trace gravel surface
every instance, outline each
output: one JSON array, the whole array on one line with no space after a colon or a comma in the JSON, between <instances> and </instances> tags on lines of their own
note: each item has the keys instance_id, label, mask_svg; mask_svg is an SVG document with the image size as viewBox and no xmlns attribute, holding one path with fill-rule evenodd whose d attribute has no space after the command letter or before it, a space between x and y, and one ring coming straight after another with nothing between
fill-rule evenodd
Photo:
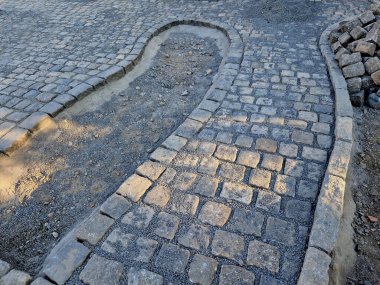
<instances>
[{"instance_id":1,"label":"gravel surface","mask_svg":"<svg viewBox=\"0 0 380 285\"><path fill-rule=\"evenodd\" d=\"M34 137L30 144L21 150L11 159L3 158L0 162L0 178L9 180L5 189L1 189L2 193L8 193L8 204L0 210L0 258L12 263L15 267L33 274L37 272L45 256L58 240L62 236L77 222L108 197L148 156L186 117L202 99L212 83L213 76L217 71L222 59L217 40L181 31L176 31L169 35L167 40L163 42L149 70L132 82L129 87L119 92L115 92L111 85L102 89L98 95L91 95L61 114L58 118L56 128L46 133L42 133ZM112 99L99 98L99 94L106 95ZM86 111L80 110L85 105Z\"/></svg>"}]
</instances>

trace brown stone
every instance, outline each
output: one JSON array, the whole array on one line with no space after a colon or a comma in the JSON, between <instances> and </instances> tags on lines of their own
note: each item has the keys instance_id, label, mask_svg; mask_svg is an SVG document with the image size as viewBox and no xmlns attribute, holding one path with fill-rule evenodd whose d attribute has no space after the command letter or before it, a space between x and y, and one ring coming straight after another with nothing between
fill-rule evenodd
<instances>
[{"instance_id":1,"label":"brown stone","mask_svg":"<svg viewBox=\"0 0 380 285\"><path fill-rule=\"evenodd\" d=\"M355 48L354 49L355 52L359 52L363 54L366 54L372 56L374 55L376 49L376 45L370 42L368 42L360 40L357 44Z\"/></svg>"}]
</instances>

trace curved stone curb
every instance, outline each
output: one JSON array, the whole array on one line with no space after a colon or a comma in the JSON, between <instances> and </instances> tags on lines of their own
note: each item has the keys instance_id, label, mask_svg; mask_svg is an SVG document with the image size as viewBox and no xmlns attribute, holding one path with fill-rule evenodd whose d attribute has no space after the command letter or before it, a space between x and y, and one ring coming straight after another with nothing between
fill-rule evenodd
<instances>
[{"instance_id":1,"label":"curved stone curb","mask_svg":"<svg viewBox=\"0 0 380 285\"><path fill-rule=\"evenodd\" d=\"M353 109L350 100L346 82L339 67L336 62L328 40L330 33L339 27L338 22L328 27L321 35L319 43L319 47L328 69L335 94L335 141L318 199L317 205L315 211L313 224L310 235L308 247L300 276L298 281L298 285L327 285L329 281L329 276L328 274L331 261L330 255L334 249L337 239L340 221L343 211L345 184L346 177L351 155L352 143L353 138L352 134L353 114Z\"/></svg>"},{"instance_id":2,"label":"curved stone curb","mask_svg":"<svg viewBox=\"0 0 380 285\"><path fill-rule=\"evenodd\" d=\"M0 138L0 154L10 155L17 149L22 146L29 137L38 131L46 127L46 123L52 124L50 117L54 117L64 109L70 106L90 93L100 87L110 82L123 76L134 68L140 61L148 42L154 37L162 32L167 30L172 27L180 25L186 25L201 26L216 29L224 33L228 39L231 45L230 51L225 60L225 64L231 63L236 63L236 57L240 57L235 49L239 48L242 56L242 45L240 37L237 32L225 24L220 22L214 22L203 19L190 20L177 18L176 20L169 20L165 23L157 24L150 28L139 37L129 55L112 67L99 73L83 82L59 96L53 101L45 105L43 109L30 115L18 127L10 126L9 131L4 137ZM225 90L230 81L232 85L231 76L227 72L221 74L217 88Z\"/></svg>"},{"instance_id":3,"label":"curved stone curb","mask_svg":"<svg viewBox=\"0 0 380 285\"><path fill-rule=\"evenodd\" d=\"M166 170L166 166L175 158L179 150L186 145L189 138L193 137L207 123L211 116L219 107L231 86L237 74L234 69L230 68L231 64L241 63L243 55L243 45L240 37L234 29L222 23L204 21L199 19L193 20L178 19L151 28L140 37L137 42L142 44L140 48L133 49L130 56L105 72L103 81L97 81L99 86L121 76L131 70L137 65L150 39L169 28L180 25L202 26L217 29L223 32L229 40L230 45L228 54L223 60L218 73L212 85L201 102L175 131L151 154L150 159L138 167L135 173L125 180L118 190L113 194L99 207L92 212L86 219L75 226L52 250L45 260L40 275L44 276L57 284L64 284L71 276L76 269L82 265L91 252L91 248L99 242L116 220L126 212L131 205L130 201L137 202L150 187L155 180ZM88 93L88 89L83 84L83 89L75 97L79 99Z\"/></svg>"}]
</instances>

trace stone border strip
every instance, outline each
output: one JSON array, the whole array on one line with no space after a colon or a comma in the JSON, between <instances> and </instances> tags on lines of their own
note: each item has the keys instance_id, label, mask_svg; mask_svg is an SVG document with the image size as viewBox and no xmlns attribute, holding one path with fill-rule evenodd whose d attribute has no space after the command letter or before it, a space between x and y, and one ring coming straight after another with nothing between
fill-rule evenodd
<instances>
[{"instance_id":1,"label":"stone border strip","mask_svg":"<svg viewBox=\"0 0 380 285\"><path fill-rule=\"evenodd\" d=\"M175 158L179 150L186 145L187 141L201 129L208 121L212 115L219 107L231 86L237 74L229 66L241 63L243 55L243 43L237 31L224 23L212 22L202 19L191 20L178 19L154 26L140 36L136 43L137 47L133 49L128 57L106 71L102 72L102 77L91 79L68 91L66 107L79 100L96 88L124 75L135 67L142 57L144 50L150 39L174 26L183 25L201 26L216 29L224 33L228 39L230 46L227 56L223 60L217 75L212 85L201 102L184 121L151 155L149 160L140 165L132 175L124 181L117 191L113 194L100 206L93 211L86 219L79 223L54 247L45 260L41 271L31 285L64 284L71 276L75 270L83 264L91 252L93 247L100 241L116 220L126 212L132 203L128 200L136 202L149 188L156 179L166 170L166 166ZM40 113L28 121L31 133L40 130L44 120L52 120L46 114ZM48 115L53 116L64 108L63 107ZM30 279L24 283L19 279L17 284L29 284ZM7 274L0 278L5 278L13 272L7 269ZM0 274L2 264L0 260Z\"/></svg>"},{"instance_id":2,"label":"stone border strip","mask_svg":"<svg viewBox=\"0 0 380 285\"><path fill-rule=\"evenodd\" d=\"M330 256L336 244L340 222L342 216L343 210L345 186L345 182L350 160L353 141L352 129L353 123L353 109L350 100L346 82L338 65L335 59L328 40L330 34L340 26L338 22L325 29L321 35L319 43L319 47L328 69L335 94L335 141L318 199L317 205L314 214L314 220L309 239L309 243L301 273L297 285L327 285L329 282L329 271L331 260Z\"/></svg>"},{"instance_id":3,"label":"stone border strip","mask_svg":"<svg viewBox=\"0 0 380 285\"><path fill-rule=\"evenodd\" d=\"M50 117L55 117L58 113L65 109L103 85L107 84L116 79L122 77L130 71L138 64L141 59L148 42L154 37L164 31L172 27L180 25L186 25L201 26L216 29L224 33L228 39L233 48L242 48L242 43L240 37L236 31L232 29L224 23L210 21L203 19L189 20L176 18L176 20L169 20L165 23L157 24L149 29L139 37L130 53L127 57L108 69L101 72L67 91L67 93L59 96L53 101L45 105L43 109L30 115L16 127L10 123L9 132L0 138L0 155L5 155L10 156L13 152L24 144L28 138L40 130L53 123ZM231 75L227 72L221 73L221 77L225 77L225 80L221 79L216 87L220 89L226 87L231 80ZM236 54L232 53L227 55L225 63L235 63ZM205 103L211 111L215 108L216 104Z\"/></svg>"}]
</instances>

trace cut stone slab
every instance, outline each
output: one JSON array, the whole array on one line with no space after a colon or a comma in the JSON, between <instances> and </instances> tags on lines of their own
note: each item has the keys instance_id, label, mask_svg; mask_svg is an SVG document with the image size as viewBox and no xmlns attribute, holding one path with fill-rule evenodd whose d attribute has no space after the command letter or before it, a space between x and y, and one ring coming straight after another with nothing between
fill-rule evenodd
<instances>
[{"instance_id":1,"label":"cut stone slab","mask_svg":"<svg viewBox=\"0 0 380 285\"><path fill-rule=\"evenodd\" d=\"M380 22L376 22L367 34L364 40L370 42L379 46L380 46Z\"/></svg>"},{"instance_id":2,"label":"cut stone slab","mask_svg":"<svg viewBox=\"0 0 380 285\"><path fill-rule=\"evenodd\" d=\"M249 265L253 265L258 267L263 268L275 273L279 272L280 253L276 247L259 241L255 240L250 243L248 249L247 262Z\"/></svg>"},{"instance_id":3,"label":"cut stone slab","mask_svg":"<svg viewBox=\"0 0 380 285\"><path fill-rule=\"evenodd\" d=\"M367 34L367 31L361 27L355 27L350 33L350 34L354 40L357 40L363 37Z\"/></svg>"},{"instance_id":4,"label":"cut stone slab","mask_svg":"<svg viewBox=\"0 0 380 285\"><path fill-rule=\"evenodd\" d=\"M364 66L362 62L357 62L359 63L352 64L347 66L342 69L343 74L346 79L356 77L361 76L365 74L365 70Z\"/></svg>"},{"instance_id":5,"label":"cut stone slab","mask_svg":"<svg viewBox=\"0 0 380 285\"><path fill-rule=\"evenodd\" d=\"M149 179L133 174L126 180L124 182L119 188L117 191L117 193L132 200L133 202L137 202L144 194L149 188L152 184L152 183Z\"/></svg>"},{"instance_id":6,"label":"cut stone slab","mask_svg":"<svg viewBox=\"0 0 380 285\"><path fill-rule=\"evenodd\" d=\"M142 205L142 206L136 208L132 211L128 213L123 217L122 222L122 223L127 224L133 227L141 229L146 228L147 228L154 215L154 211L152 207Z\"/></svg>"},{"instance_id":7,"label":"cut stone slab","mask_svg":"<svg viewBox=\"0 0 380 285\"><path fill-rule=\"evenodd\" d=\"M101 285L105 284L110 285L115 285L119 284L119 281L123 273L124 269L123 265L119 262L101 257L95 254L91 258L86 265L80 274L79 279L86 284L93 285Z\"/></svg>"},{"instance_id":8,"label":"cut stone slab","mask_svg":"<svg viewBox=\"0 0 380 285\"><path fill-rule=\"evenodd\" d=\"M360 53L358 52L351 54L346 54L342 55L339 61L339 64L341 68L346 67L346 66L361 62L362 61L362 57Z\"/></svg>"},{"instance_id":9,"label":"cut stone slab","mask_svg":"<svg viewBox=\"0 0 380 285\"><path fill-rule=\"evenodd\" d=\"M371 77L374 82L376 85L380 85L380 70L378 71L377 71L371 74Z\"/></svg>"},{"instance_id":10,"label":"cut stone slab","mask_svg":"<svg viewBox=\"0 0 380 285\"><path fill-rule=\"evenodd\" d=\"M11 130L4 136L0 139L0 152L4 153L5 154L10 155L11 153L22 145L23 145L30 135L29 131L25 129L17 127L16 127Z\"/></svg>"},{"instance_id":11,"label":"cut stone slab","mask_svg":"<svg viewBox=\"0 0 380 285\"><path fill-rule=\"evenodd\" d=\"M182 245L186 247L192 248L198 250L204 250L208 247L210 240L210 231L208 228L201 225L192 224L186 231L185 233L178 238L178 242Z\"/></svg>"},{"instance_id":12,"label":"cut stone slab","mask_svg":"<svg viewBox=\"0 0 380 285\"><path fill-rule=\"evenodd\" d=\"M162 164L155 162L150 161L146 161L146 162L139 166L136 171L138 175L144 176L153 181L157 180L163 172L164 172L166 168Z\"/></svg>"},{"instance_id":13,"label":"cut stone slab","mask_svg":"<svg viewBox=\"0 0 380 285\"><path fill-rule=\"evenodd\" d=\"M331 259L327 254L313 247L309 247L306 253L302 270L297 285L324 285L329 283L329 276L328 272L330 267Z\"/></svg>"},{"instance_id":14,"label":"cut stone slab","mask_svg":"<svg viewBox=\"0 0 380 285\"><path fill-rule=\"evenodd\" d=\"M253 189L247 185L235 183L227 182L225 182L221 193L220 196L226 199L231 200L235 200L242 203L249 205L251 202L253 194Z\"/></svg>"},{"instance_id":15,"label":"cut stone slab","mask_svg":"<svg viewBox=\"0 0 380 285\"><path fill-rule=\"evenodd\" d=\"M365 69L369 75L370 74L371 74L379 70L380 70L380 61L378 57L371 57L364 63Z\"/></svg>"},{"instance_id":16,"label":"cut stone slab","mask_svg":"<svg viewBox=\"0 0 380 285\"><path fill-rule=\"evenodd\" d=\"M371 56L371 57L374 56L375 51L376 49L376 45L372 43L361 40L360 40L354 45L356 45L354 48L354 52L359 52L363 54Z\"/></svg>"},{"instance_id":17,"label":"cut stone slab","mask_svg":"<svg viewBox=\"0 0 380 285\"><path fill-rule=\"evenodd\" d=\"M157 185L147 193L146 198L145 196L144 201L146 204L160 206L158 207L163 207L167 204L170 199L170 189L164 186L158 185Z\"/></svg>"},{"instance_id":18,"label":"cut stone slab","mask_svg":"<svg viewBox=\"0 0 380 285\"><path fill-rule=\"evenodd\" d=\"M0 279L0 284L3 285L25 285L29 284L32 279L32 277L28 274L24 272L17 270L13 269Z\"/></svg>"},{"instance_id":19,"label":"cut stone slab","mask_svg":"<svg viewBox=\"0 0 380 285\"><path fill-rule=\"evenodd\" d=\"M187 250L182 249L178 246L171 244L164 244L158 254L155 264L156 266L172 272L180 274L184 273L186 267L191 253Z\"/></svg>"},{"instance_id":20,"label":"cut stone slab","mask_svg":"<svg viewBox=\"0 0 380 285\"><path fill-rule=\"evenodd\" d=\"M259 212L255 211L248 210L242 209L235 209L234 213L228 225L229 229L245 234L253 235L257 236L261 236L261 232L264 221L264 215Z\"/></svg>"},{"instance_id":21,"label":"cut stone slab","mask_svg":"<svg viewBox=\"0 0 380 285\"><path fill-rule=\"evenodd\" d=\"M202 208L199 215L199 219L204 223L212 225L221 227L222 226L226 223L229 217L231 212L231 208L223 204L210 201L208 201Z\"/></svg>"},{"instance_id":22,"label":"cut stone slab","mask_svg":"<svg viewBox=\"0 0 380 285\"><path fill-rule=\"evenodd\" d=\"M35 132L39 130L44 129L54 124L50 116L45 113L39 112L35 112L28 117L22 122L18 125L22 128L30 130L31 132Z\"/></svg>"},{"instance_id":23,"label":"cut stone slab","mask_svg":"<svg viewBox=\"0 0 380 285\"><path fill-rule=\"evenodd\" d=\"M100 208L100 212L101 212L113 218L113 219L117 219L127 212L130 207L131 207L131 203L123 197L119 195L115 194L113 194L102 204Z\"/></svg>"},{"instance_id":24,"label":"cut stone slab","mask_svg":"<svg viewBox=\"0 0 380 285\"><path fill-rule=\"evenodd\" d=\"M255 276L253 272L248 271L241 267L232 265L223 265L221 269L221 271L219 279L219 284L222 285L236 284L243 285L254 285L255 281Z\"/></svg>"},{"instance_id":25,"label":"cut stone slab","mask_svg":"<svg viewBox=\"0 0 380 285\"><path fill-rule=\"evenodd\" d=\"M47 276L53 281L60 285L63 285L71 276L75 270L82 264L89 254L90 250L82 244L74 240L69 239L67 240L61 241L59 245L55 247L45 261L43 267L42 272Z\"/></svg>"},{"instance_id":26,"label":"cut stone slab","mask_svg":"<svg viewBox=\"0 0 380 285\"><path fill-rule=\"evenodd\" d=\"M351 94L355 93L360 92L362 85L362 81L361 77L355 77L346 80L347 84L347 89L350 94Z\"/></svg>"},{"instance_id":27,"label":"cut stone slab","mask_svg":"<svg viewBox=\"0 0 380 285\"><path fill-rule=\"evenodd\" d=\"M365 25L376 20L376 19L372 12L371 11L367 11L365 12L359 16L359 19L363 25Z\"/></svg>"},{"instance_id":28,"label":"cut stone slab","mask_svg":"<svg viewBox=\"0 0 380 285\"><path fill-rule=\"evenodd\" d=\"M190 265L189 274L188 272L189 278L189 280L194 283L202 285L211 285L215 275L217 268L218 264L216 260L202 255L196 254L193 259L192 263Z\"/></svg>"},{"instance_id":29,"label":"cut stone slab","mask_svg":"<svg viewBox=\"0 0 380 285\"><path fill-rule=\"evenodd\" d=\"M159 236L170 240L173 239L177 231L179 223L179 219L177 216L169 214L164 212L160 212L157 216L158 221L157 222L157 226L154 232L155 234Z\"/></svg>"},{"instance_id":30,"label":"cut stone slab","mask_svg":"<svg viewBox=\"0 0 380 285\"><path fill-rule=\"evenodd\" d=\"M160 275L156 273L143 269L140 270L136 268L133 267L129 269L128 276L128 285L162 285L163 283L163 277Z\"/></svg>"},{"instance_id":31,"label":"cut stone slab","mask_svg":"<svg viewBox=\"0 0 380 285\"><path fill-rule=\"evenodd\" d=\"M236 234L221 230L217 230L215 233L214 239L212 243L212 253L217 256L221 256L233 260L237 262L243 262L242 258L244 249L244 238Z\"/></svg>"},{"instance_id":32,"label":"cut stone slab","mask_svg":"<svg viewBox=\"0 0 380 285\"><path fill-rule=\"evenodd\" d=\"M81 241L86 241L93 245L96 245L108 230L114 223L113 219L101 214L97 211L95 211L78 226L75 230L76 237Z\"/></svg>"}]
</instances>

